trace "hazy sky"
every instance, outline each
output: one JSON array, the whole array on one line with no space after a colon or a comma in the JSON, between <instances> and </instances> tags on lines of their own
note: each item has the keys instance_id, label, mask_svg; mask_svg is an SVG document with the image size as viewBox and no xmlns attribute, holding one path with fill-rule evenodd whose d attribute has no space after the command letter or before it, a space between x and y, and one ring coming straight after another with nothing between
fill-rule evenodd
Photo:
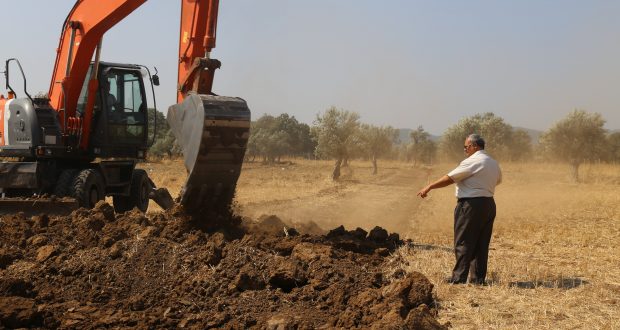
<instances>
[{"instance_id":1,"label":"hazy sky","mask_svg":"<svg viewBox=\"0 0 620 330\"><path fill-rule=\"evenodd\" d=\"M360 113L363 122L400 128L414 128L420 125L433 134L439 134L463 117L483 112L494 112L512 125L544 130L576 108L602 113L610 129L620 129L620 0L462 0L458 1L368 0L221 0L217 45L213 55L224 63L216 74L214 90L217 94L243 97L247 100L255 119L265 113L277 115L286 112L310 125L319 112L333 106ZM173 0L150 0L106 35L101 58L108 61L142 64L158 68L162 84L157 89L158 108L162 111L175 102L176 66L180 2ZM0 24L1 33L0 60L17 57L24 67L31 93L48 90L61 26L74 0L0 0L4 10Z\"/></svg>"}]
</instances>

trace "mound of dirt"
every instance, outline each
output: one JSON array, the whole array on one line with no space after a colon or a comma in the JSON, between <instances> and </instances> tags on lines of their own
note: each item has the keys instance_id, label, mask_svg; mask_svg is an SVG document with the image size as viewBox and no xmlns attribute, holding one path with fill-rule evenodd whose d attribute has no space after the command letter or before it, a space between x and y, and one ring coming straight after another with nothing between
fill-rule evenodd
<instances>
[{"instance_id":1,"label":"mound of dirt","mask_svg":"<svg viewBox=\"0 0 620 330\"><path fill-rule=\"evenodd\" d=\"M317 328L444 329L436 320L433 305L433 286L422 274L414 273L388 280L384 275L385 257L402 243L397 234L390 234L378 227L367 233L361 229L349 231L339 227L322 236L302 234L286 226L276 217L266 217L257 223L235 218L231 226L206 231L201 224L174 210L148 217L136 211L116 215L110 205L101 202L92 210L79 209L68 216L50 217L43 215L29 217L19 213L0 217L0 325L7 327L71 328L82 329L109 327L168 328L236 328L307 329Z\"/></svg>"}]
</instances>

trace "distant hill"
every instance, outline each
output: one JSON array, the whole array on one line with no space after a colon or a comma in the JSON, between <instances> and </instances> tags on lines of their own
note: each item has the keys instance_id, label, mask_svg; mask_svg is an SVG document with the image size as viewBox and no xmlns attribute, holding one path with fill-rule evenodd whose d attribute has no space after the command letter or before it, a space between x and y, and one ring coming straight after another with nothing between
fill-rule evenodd
<instances>
[{"instance_id":1,"label":"distant hill","mask_svg":"<svg viewBox=\"0 0 620 330\"><path fill-rule=\"evenodd\" d=\"M518 127L512 127L516 130L523 130L527 132L531 139L532 145L538 145L540 136L543 134L543 131L528 128ZM413 129L405 128L401 128L403 129L399 129L399 139L402 143L406 144L410 142L410 134ZM431 134L430 139L437 142L442 137ZM620 133L620 129L611 129L607 132L611 134L614 133Z\"/></svg>"},{"instance_id":2,"label":"distant hill","mask_svg":"<svg viewBox=\"0 0 620 330\"><path fill-rule=\"evenodd\" d=\"M540 136L543 132L538 130L526 128L518 127L513 128L526 131L530 137L533 145L537 145ZM414 130L409 128L400 128L399 131L399 135L398 139L402 143L406 144L410 142L410 133ZM430 135L431 140L436 142L440 140L441 136L434 135Z\"/></svg>"},{"instance_id":3,"label":"distant hill","mask_svg":"<svg viewBox=\"0 0 620 330\"><path fill-rule=\"evenodd\" d=\"M531 139L531 141L533 145L537 145L539 143L539 139L543 132L538 130L520 127L512 127L516 130L523 130L527 132Z\"/></svg>"}]
</instances>

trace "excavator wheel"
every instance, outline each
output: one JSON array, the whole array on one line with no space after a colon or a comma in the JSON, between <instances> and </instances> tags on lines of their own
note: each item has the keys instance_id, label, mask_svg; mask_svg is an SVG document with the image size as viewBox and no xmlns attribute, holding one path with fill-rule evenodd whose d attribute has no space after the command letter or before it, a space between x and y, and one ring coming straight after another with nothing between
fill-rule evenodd
<instances>
[{"instance_id":1,"label":"excavator wheel","mask_svg":"<svg viewBox=\"0 0 620 330\"><path fill-rule=\"evenodd\" d=\"M104 199L104 184L100 174L95 169L85 169L80 171L75 177L70 188L71 190L71 196L77 200L80 207L93 208L98 201Z\"/></svg>"},{"instance_id":2,"label":"excavator wheel","mask_svg":"<svg viewBox=\"0 0 620 330\"><path fill-rule=\"evenodd\" d=\"M148 208L149 202L149 193L151 189L147 173L141 169L135 169L132 177L129 196L123 196L117 195L113 196L113 201L115 212L122 213L130 210L136 207L141 211L145 213Z\"/></svg>"},{"instance_id":3,"label":"excavator wheel","mask_svg":"<svg viewBox=\"0 0 620 330\"><path fill-rule=\"evenodd\" d=\"M73 181L79 171L75 169L66 169L61 172L57 181L54 187L53 194L58 197L65 197L70 196L70 193Z\"/></svg>"}]
</instances>

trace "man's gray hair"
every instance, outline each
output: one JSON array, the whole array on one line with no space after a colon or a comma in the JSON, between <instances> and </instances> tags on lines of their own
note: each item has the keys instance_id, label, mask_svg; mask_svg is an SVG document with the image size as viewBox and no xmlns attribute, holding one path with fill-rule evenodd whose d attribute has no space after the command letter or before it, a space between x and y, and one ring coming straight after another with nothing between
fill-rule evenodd
<instances>
[{"instance_id":1,"label":"man's gray hair","mask_svg":"<svg viewBox=\"0 0 620 330\"><path fill-rule=\"evenodd\" d=\"M480 135L476 134L470 134L468 137L469 141L474 144L481 148L480 149L484 150L485 146L485 142L483 138Z\"/></svg>"}]
</instances>

